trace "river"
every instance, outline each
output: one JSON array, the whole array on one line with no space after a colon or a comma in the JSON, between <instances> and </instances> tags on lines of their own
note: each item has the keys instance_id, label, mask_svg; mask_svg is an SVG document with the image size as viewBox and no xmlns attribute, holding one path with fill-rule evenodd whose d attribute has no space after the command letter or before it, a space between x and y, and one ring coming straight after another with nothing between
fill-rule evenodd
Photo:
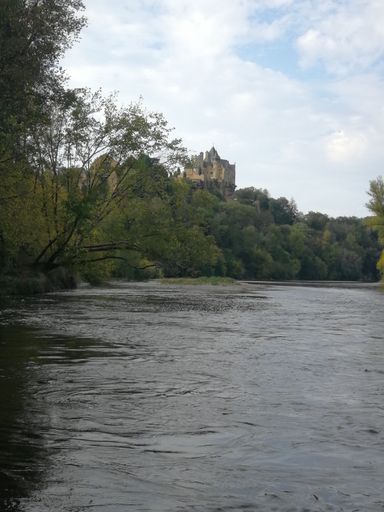
<instances>
[{"instance_id":1,"label":"river","mask_svg":"<svg viewBox=\"0 0 384 512\"><path fill-rule=\"evenodd\" d=\"M115 284L99 289L86 288L7 303L0 311L0 512L105 512L146 511L157 512L282 511L286 512L347 511L384 511L384 295L377 287L309 287L248 284L227 287L163 285L156 283Z\"/></svg>"}]
</instances>

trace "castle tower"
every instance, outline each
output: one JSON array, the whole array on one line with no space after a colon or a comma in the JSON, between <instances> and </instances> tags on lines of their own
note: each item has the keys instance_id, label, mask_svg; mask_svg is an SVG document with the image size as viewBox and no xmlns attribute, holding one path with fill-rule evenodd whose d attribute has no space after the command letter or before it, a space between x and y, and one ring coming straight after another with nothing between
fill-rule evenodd
<instances>
[{"instance_id":1,"label":"castle tower","mask_svg":"<svg viewBox=\"0 0 384 512\"><path fill-rule=\"evenodd\" d=\"M233 193L236 187L235 181L236 173L236 168L235 164L230 164L228 160L221 159L214 145L210 150L191 157L191 164L184 169L184 177L188 180L201 187L218 187L226 197L230 197Z\"/></svg>"}]
</instances>

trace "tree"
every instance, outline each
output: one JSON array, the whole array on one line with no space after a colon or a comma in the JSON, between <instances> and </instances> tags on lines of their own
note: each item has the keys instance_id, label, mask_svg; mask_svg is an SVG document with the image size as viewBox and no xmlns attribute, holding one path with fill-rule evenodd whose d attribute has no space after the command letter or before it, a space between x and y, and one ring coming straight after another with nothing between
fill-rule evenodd
<instances>
[{"instance_id":1,"label":"tree","mask_svg":"<svg viewBox=\"0 0 384 512\"><path fill-rule=\"evenodd\" d=\"M384 242L384 182L383 177L379 176L378 178L370 182L370 188L368 192L370 199L367 206L374 216L368 219L368 225L370 226L378 233L379 241L383 246ZM384 279L384 251L382 251L380 258L377 264L377 267L381 273L381 274Z\"/></svg>"},{"instance_id":2,"label":"tree","mask_svg":"<svg viewBox=\"0 0 384 512\"><path fill-rule=\"evenodd\" d=\"M63 87L63 75L58 65L58 60L74 41L85 23L85 19L80 13L84 7L82 0L2 0L0 4L0 161L21 156L26 128L37 123L44 109L45 101Z\"/></svg>"},{"instance_id":3,"label":"tree","mask_svg":"<svg viewBox=\"0 0 384 512\"><path fill-rule=\"evenodd\" d=\"M124 277L143 272L153 274L154 268L168 276L199 275L211 275L215 270L220 253L212 237L206 235L207 219L198 206L205 197L207 201L207 215L209 215L209 207L217 199L206 191L195 190L185 181L169 176L162 165L147 158L142 158L143 163L137 177L131 174L133 187L114 212L102 225L102 239L112 238L116 240L125 240L127 245L117 252L106 252L105 256L118 257L120 261L114 273ZM137 186L138 177L140 182L140 190Z\"/></svg>"},{"instance_id":4,"label":"tree","mask_svg":"<svg viewBox=\"0 0 384 512\"><path fill-rule=\"evenodd\" d=\"M97 231L101 224L127 197L140 194L140 184L143 177L140 166L143 155L155 155L162 158L163 164L170 167L185 155L179 139L171 139L171 130L161 114L145 111L141 104L133 104L126 108L117 108L113 98L103 98L100 93L91 93L86 90L64 91L60 101L56 97L43 122L33 130L29 142L29 162L41 199L40 206L44 221L41 249L32 264L46 270L57 266L70 264L84 258L84 253L97 253L123 248L133 241L120 240L100 240Z\"/></svg>"},{"instance_id":5,"label":"tree","mask_svg":"<svg viewBox=\"0 0 384 512\"><path fill-rule=\"evenodd\" d=\"M296 204L293 199L289 200L283 196L279 198L270 200L270 209L274 218L276 224L283 225L292 225L296 221L298 214L298 209Z\"/></svg>"},{"instance_id":6,"label":"tree","mask_svg":"<svg viewBox=\"0 0 384 512\"><path fill-rule=\"evenodd\" d=\"M0 177L1 181L0 204L0 260L2 264L1 271L6 272L16 263L29 258L40 244L41 221L38 203L42 196L36 185L36 177L31 170L27 157L30 153L32 131L36 132L37 128L44 120L56 97L64 92L64 76L58 64L59 59L76 38L85 23L85 19L81 14L84 7L82 0L1 0L0 5Z\"/></svg>"},{"instance_id":7,"label":"tree","mask_svg":"<svg viewBox=\"0 0 384 512\"><path fill-rule=\"evenodd\" d=\"M317 231L323 231L325 228L329 220L329 217L325 214L319 213L321 212L317 212L309 211L304 217L304 219L307 225L312 229L313 229Z\"/></svg>"},{"instance_id":8,"label":"tree","mask_svg":"<svg viewBox=\"0 0 384 512\"><path fill-rule=\"evenodd\" d=\"M372 220L372 224L377 227L378 230L381 237L384 237L384 182L383 177L380 176L375 180L370 181L370 188L368 192L370 199L367 205L368 209L374 214L374 218Z\"/></svg>"}]
</instances>

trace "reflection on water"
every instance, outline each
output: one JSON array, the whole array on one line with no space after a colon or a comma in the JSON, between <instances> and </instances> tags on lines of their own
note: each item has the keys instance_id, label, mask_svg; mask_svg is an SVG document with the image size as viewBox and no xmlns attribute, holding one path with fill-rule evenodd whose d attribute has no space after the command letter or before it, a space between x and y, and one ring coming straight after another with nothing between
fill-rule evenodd
<instances>
[{"instance_id":1,"label":"reflection on water","mask_svg":"<svg viewBox=\"0 0 384 512\"><path fill-rule=\"evenodd\" d=\"M383 475L384 471L384 296L374 288L326 289L248 285L226 288L204 287L168 287L153 283L54 294L2 309L0 317L0 447L0 509L14 512L81 511L237 511L241 510L312 511L384 511Z\"/></svg>"},{"instance_id":2,"label":"reflection on water","mask_svg":"<svg viewBox=\"0 0 384 512\"><path fill-rule=\"evenodd\" d=\"M0 374L0 503L2 511L17 511L20 498L25 497L33 484L42 480L46 463L46 457L42 435L43 420L40 408L35 402L30 392L30 387L37 378L33 369L33 360L38 350L39 344L34 341L32 332L20 327L9 327L0 325L0 351L1 357Z\"/></svg>"}]
</instances>

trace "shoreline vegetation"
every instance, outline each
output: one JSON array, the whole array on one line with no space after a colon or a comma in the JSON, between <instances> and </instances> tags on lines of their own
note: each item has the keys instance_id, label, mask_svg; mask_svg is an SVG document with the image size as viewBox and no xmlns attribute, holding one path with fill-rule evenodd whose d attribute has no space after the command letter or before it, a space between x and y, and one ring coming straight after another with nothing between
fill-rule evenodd
<instances>
[{"instance_id":1,"label":"shoreline vegetation","mask_svg":"<svg viewBox=\"0 0 384 512\"><path fill-rule=\"evenodd\" d=\"M325 281L307 280L238 280L233 278L212 276L208 277L166 278L160 278L136 281L135 280L115 279L91 284L82 280L63 269L47 274L41 273L28 276L0 276L0 298L5 299L18 296L25 297L76 289L83 287L99 289L115 286L131 284L132 286L144 283L151 283L162 286L212 287L237 287L251 285L270 287L305 287L328 288L367 288L384 290L384 283L380 281Z\"/></svg>"},{"instance_id":2,"label":"shoreline vegetation","mask_svg":"<svg viewBox=\"0 0 384 512\"><path fill-rule=\"evenodd\" d=\"M374 288L384 288L384 283L381 281L321 281L314 280L312 281L303 281L292 280L288 281L241 281L242 284L258 285L267 286L284 286L305 287L328 288Z\"/></svg>"},{"instance_id":3,"label":"shoreline vegetation","mask_svg":"<svg viewBox=\"0 0 384 512\"><path fill-rule=\"evenodd\" d=\"M78 281L73 273L63 268L59 268L47 273L39 272L15 275L0 275L0 297L15 296L32 296L57 291L61 291L78 288Z\"/></svg>"},{"instance_id":4,"label":"shoreline vegetation","mask_svg":"<svg viewBox=\"0 0 384 512\"><path fill-rule=\"evenodd\" d=\"M227 277L218 277L212 276L210 277L200 277L192 278L194 277L182 278L164 278L160 279L160 283L164 285L200 285L223 286L229 286L236 285L240 283L240 281Z\"/></svg>"}]
</instances>

